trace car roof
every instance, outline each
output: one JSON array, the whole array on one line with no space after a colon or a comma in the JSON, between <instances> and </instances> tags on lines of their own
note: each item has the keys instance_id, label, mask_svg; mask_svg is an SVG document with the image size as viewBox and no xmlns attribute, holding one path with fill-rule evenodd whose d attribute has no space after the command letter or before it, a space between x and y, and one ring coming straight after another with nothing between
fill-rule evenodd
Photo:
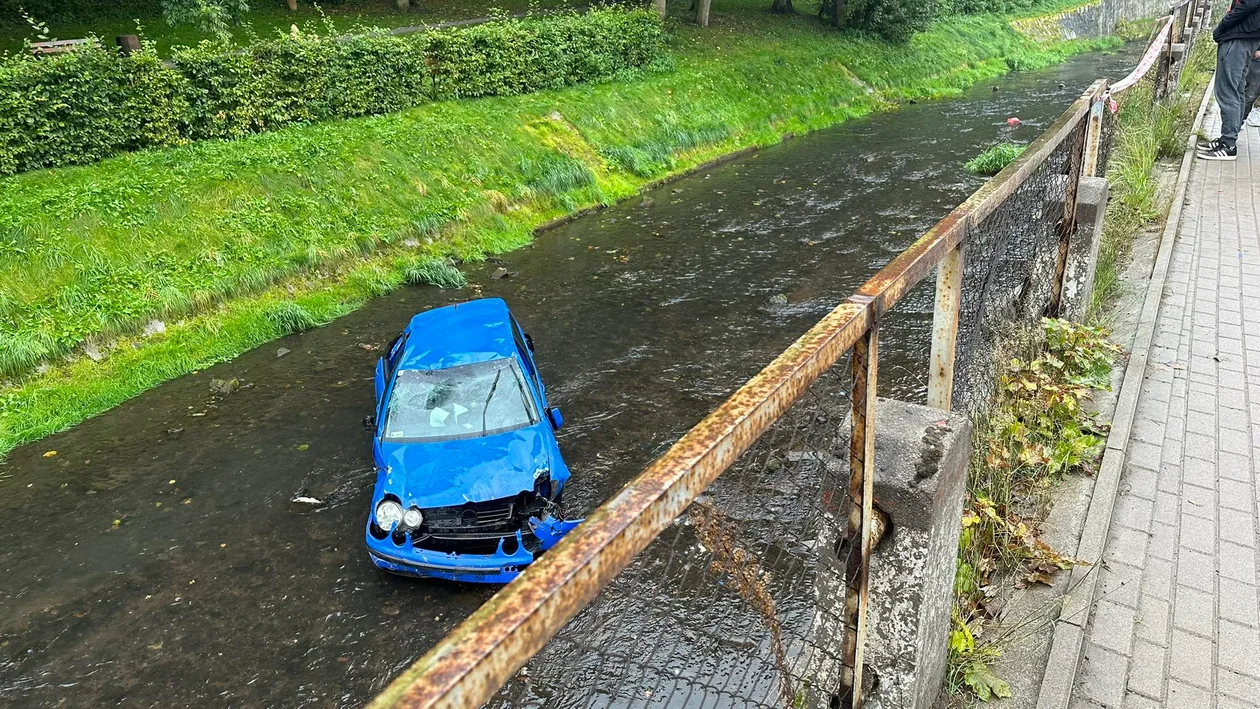
<instances>
[{"instance_id":1,"label":"car roof","mask_svg":"<svg viewBox=\"0 0 1260 709\"><path fill-rule=\"evenodd\" d=\"M400 365L400 369L438 369L510 357L517 351L511 326L511 316L506 303L501 298L484 298L428 310L414 316L405 331L408 335Z\"/></svg>"}]
</instances>

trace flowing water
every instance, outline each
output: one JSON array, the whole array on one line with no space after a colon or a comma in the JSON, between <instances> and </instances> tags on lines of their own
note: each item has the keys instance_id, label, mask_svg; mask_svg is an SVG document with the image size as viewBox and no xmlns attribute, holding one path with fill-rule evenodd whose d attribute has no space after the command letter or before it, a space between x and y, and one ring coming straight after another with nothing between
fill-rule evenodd
<instances>
[{"instance_id":1,"label":"flowing water","mask_svg":"<svg viewBox=\"0 0 1260 709\"><path fill-rule=\"evenodd\" d=\"M492 588L402 579L378 572L367 559L362 536L374 478L361 417L371 409L375 353L419 310L480 295L504 297L534 337L541 370L568 423L559 440L574 475L567 494L570 509L587 512L626 482L720 401L982 182L962 171L961 163L1001 137L1030 141L1098 76L1120 76L1135 62L1135 51L1083 56L1048 70L1005 76L949 101L921 103L790 141L672 183L541 235L532 246L469 270L470 289L405 288L319 330L285 338L219 366L171 381L67 432L15 450L0 472L0 705L360 704L491 595ZM910 295L881 334L880 394L922 400L932 304L930 282ZM228 394L212 392L210 381L236 379L243 386ZM322 500L321 506L290 502L298 495ZM1023 119L1018 129L1005 125L1009 115Z\"/></svg>"}]
</instances>

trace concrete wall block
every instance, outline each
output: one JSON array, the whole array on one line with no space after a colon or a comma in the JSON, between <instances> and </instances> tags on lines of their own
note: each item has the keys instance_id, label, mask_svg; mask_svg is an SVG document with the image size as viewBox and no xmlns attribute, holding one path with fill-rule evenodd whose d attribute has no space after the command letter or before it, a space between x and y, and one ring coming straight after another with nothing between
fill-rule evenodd
<instances>
[{"instance_id":1,"label":"concrete wall block","mask_svg":"<svg viewBox=\"0 0 1260 709\"><path fill-rule=\"evenodd\" d=\"M875 505L889 516L890 528L872 558L869 592L870 603L865 665L875 684L866 705L886 709L914 709L931 707L939 693L945 674L961 516L971 445L971 427L966 416L901 401L880 399L877 406Z\"/></svg>"},{"instance_id":2,"label":"concrete wall block","mask_svg":"<svg viewBox=\"0 0 1260 709\"><path fill-rule=\"evenodd\" d=\"M1109 192L1107 180L1101 177L1082 177L1079 185L1076 220L1077 228L1072 237L1065 269L1061 308L1062 317L1080 323L1085 318L1092 295L1098 255L1102 239L1103 219Z\"/></svg>"}]
</instances>

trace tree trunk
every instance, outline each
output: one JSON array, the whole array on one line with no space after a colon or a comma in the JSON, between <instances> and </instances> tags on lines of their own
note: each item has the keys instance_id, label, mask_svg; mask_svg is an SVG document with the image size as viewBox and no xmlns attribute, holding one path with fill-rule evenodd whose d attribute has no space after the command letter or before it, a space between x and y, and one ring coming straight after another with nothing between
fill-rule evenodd
<instances>
[{"instance_id":1,"label":"tree trunk","mask_svg":"<svg viewBox=\"0 0 1260 709\"><path fill-rule=\"evenodd\" d=\"M711 0L697 0L698 4L697 17L697 21L700 26L705 27L709 26L709 13Z\"/></svg>"},{"instance_id":2,"label":"tree trunk","mask_svg":"<svg viewBox=\"0 0 1260 709\"><path fill-rule=\"evenodd\" d=\"M792 4L792 0L773 0L770 10L772 13L779 14L794 14L794 9Z\"/></svg>"},{"instance_id":3,"label":"tree trunk","mask_svg":"<svg viewBox=\"0 0 1260 709\"><path fill-rule=\"evenodd\" d=\"M408 11L410 8L410 0L394 0L394 4L397 10L402 11Z\"/></svg>"},{"instance_id":4,"label":"tree trunk","mask_svg":"<svg viewBox=\"0 0 1260 709\"><path fill-rule=\"evenodd\" d=\"M666 0L653 0L655 9L659 17L663 20L666 16Z\"/></svg>"},{"instance_id":5,"label":"tree trunk","mask_svg":"<svg viewBox=\"0 0 1260 709\"><path fill-rule=\"evenodd\" d=\"M292 12L298 10L298 4L297 0L286 0L288 9Z\"/></svg>"}]
</instances>

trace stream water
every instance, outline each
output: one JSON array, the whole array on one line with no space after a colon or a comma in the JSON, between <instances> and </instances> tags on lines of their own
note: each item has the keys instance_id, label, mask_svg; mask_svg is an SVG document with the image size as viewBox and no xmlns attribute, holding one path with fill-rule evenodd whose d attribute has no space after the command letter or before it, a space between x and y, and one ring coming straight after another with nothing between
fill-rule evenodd
<instances>
[{"instance_id":1,"label":"stream water","mask_svg":"<svg viewBox=\"0 0 1260 709\"><path fill-rule=\"evenodd\" d=\"M418 310L481 295L504 297L536 340L540 368L568 423L560 442L574 475L567 493L570 508L587 512L631 478L735 388L981 183L960 165L1000 136L1030 141L1098 76L1122 76L1135 61L1136 50L1082 56L1051 69L1002 77L949 101L921 103L793 140L667 185L539 236L534 245L467 271L474 290L404 289L318 330L272 343L212 369L173 380L67 432L13 451L0 473L0 705L352 705L361 704L491 595L493 588L401 579L378 572L367 559L362 537L374 476L360 419L372 406L373 345L385 344ZM910 296L881 335L880 394L922 400L931 311L930 282ZM228 395L211 391L210 380L235 378L244 386ZM325 501L319 507L290 502L298 494ZM513 276L491 277L501 267Z\"/></svg>"}]
</instances>

